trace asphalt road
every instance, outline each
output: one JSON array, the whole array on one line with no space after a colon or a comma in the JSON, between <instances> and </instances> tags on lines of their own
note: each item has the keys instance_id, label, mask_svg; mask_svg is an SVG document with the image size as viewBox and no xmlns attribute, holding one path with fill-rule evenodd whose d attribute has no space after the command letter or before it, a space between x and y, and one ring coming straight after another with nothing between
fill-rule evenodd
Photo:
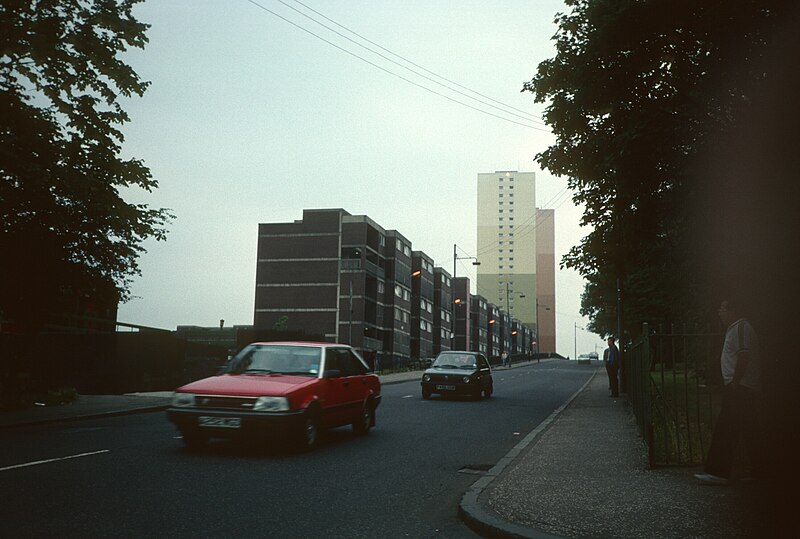
<instances>
[{"instance_id":1,"label":"asphalt road","mask_svg":"<svg viewBox=\"0 0 800 539\"><path fill-rule=\"evenodd\" d=\"M495 369L495 395L486 401L421 399L418 381L384 386L383 401L377 412L378 426L365 437L356 437L348 427L325 433L320 447L308 454L258 449L227 441L214 442L201 453L185 452L178 434L162 412L3 430L0 448L0 519L5 537L316 537L337 538L372 537L455 538L476 537L457 517L457 502L481 471L493 465L583 384L591 373L573 363L556 361L507 370Z\"/></svg>"}]
</instances>

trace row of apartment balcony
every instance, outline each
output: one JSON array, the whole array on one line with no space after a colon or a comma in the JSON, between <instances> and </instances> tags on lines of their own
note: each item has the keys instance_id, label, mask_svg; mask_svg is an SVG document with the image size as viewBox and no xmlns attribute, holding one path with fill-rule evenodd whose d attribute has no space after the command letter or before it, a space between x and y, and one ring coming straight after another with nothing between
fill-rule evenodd
<instances>
[{"instance_id":1,"label":"row of apartment balcony","mask_svg":"<svg viewBox=\"0 0 800 539\"><path fill-rule=\"evenodd\" d=\"M509 316L505 311L480 296L470 294L470 280L465 277L454 278L423 251L412 250L412 243L396 230L386 230L366 216L352 215L342 209L304 210L303 219L290 223L259 224L254 323L256 328L267 329L283 318L287 328L324 336L326 340L348 343L360 350L368 360L380 360L382 366L403 366L414 359L433 357L442 350L459 349L479 351L489 356L508 354L529 354L537 352L534 330Z\"/></svg>"}]
</instances>

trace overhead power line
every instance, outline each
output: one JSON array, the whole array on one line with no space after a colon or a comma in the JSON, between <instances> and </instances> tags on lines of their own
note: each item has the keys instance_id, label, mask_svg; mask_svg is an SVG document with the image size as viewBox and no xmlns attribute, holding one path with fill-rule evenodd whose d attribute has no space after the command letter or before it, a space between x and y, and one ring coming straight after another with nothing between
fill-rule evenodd
<instances>
[{"instance_id":1,"label":"overhead power line","mask_svg":"<svg viewBox=\"0 0 800 539\"><path fill-rule=\"evenodd\" d=\"M449 79L414 62L388 49L330 18L298 0L292 0L296 3L335 25L356 36L360 39L397 58L421 70L449 83L508 109L521 113L524 117L511 113L515 116L546 126L541 117L499 101ZM345 36L289 5L282 0L277 0L282 4L359 46L382 57L395 64L433 82L476 101L492 106L484 101L473 98L446 85L442 84L382 55L371 49Z\"/></svg>"},{"instance_id":2,"label":"overhead power line","mask_svg":"<svg viewBox=\"0 0 800 539\"><path fill-rule=\"evenodd\" d=\"M514 240L517 240L533 232L544 221L538 212L536 212L518 225L515 231ZM563 188L549 201L542 207L555 210L568 200L568 195L565 199L564 195L568 193L568 186ZM477 253L478 257L497 251L500 245L499 239L494 242L484 245ZM533 223L534 219L538 222ZM557 205L553 206L557 201Z\"/></svg>"},{"instance_id":3,"label":"overhead power line","mask_svg":"<svg viewBox=\"0 0 800 539\"><path fill-rule=\"evenodd\" d=\"M532 129L550 133L551 130L510 119L488 111L481 109L432 89L377 64L329 40L293 21L266 7L253 0L247 0L248 2L282 20L337 49L371 66L428 92L453 102L486 115L494 117L504 121ZM512 114L505 111L501 111L507 114Z\"/></svg>"}]
</instances>

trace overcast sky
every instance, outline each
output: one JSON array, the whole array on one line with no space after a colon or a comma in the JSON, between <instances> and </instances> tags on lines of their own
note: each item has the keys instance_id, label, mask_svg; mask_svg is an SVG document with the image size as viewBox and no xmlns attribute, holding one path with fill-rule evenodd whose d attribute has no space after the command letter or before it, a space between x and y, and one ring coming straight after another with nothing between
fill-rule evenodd
<instances>
[{"instance_id":1,"label":"overcast sky","mask_svg":"<svg viewBox=\"0 0 800 539\"><path fill-rule=\"evenodd\" d=\"M148 0L134 11L141 21L151 24L147 49L126 54L126 59L151 86L143 97L124 103L132 121L125 126L124 154L144 160L161 186L152 194L128 193L128 199L170 209L177 215L166 242L147 242L140 263L143 275L133 281L133 299L119 308L119 321L171 329L183 325L252 324L258 223L300 220L304 208L343 208L352 214L366 214L386 229L396 229L451 273L453 243L469 255L476 252L476 174L503 169L537 172L537 206L555 208L557 260L588 232L578 225L582 211L573 205L565 180L541 171L533 158L554 140L538 118L544 108L520 88L534 76L539 62L554 55L555 14L566 9L560 0L441 1L293 0ZM588 322L578 315L583 281L574 271L556 270L557 350L564 355L580 354L604 347L599 337L581 329ZM398 63L413 68L418 75L372 53L294 11L292 7ZM464 260L457 273L475 278L475 268Z\"/></svg>"}]
</instances>

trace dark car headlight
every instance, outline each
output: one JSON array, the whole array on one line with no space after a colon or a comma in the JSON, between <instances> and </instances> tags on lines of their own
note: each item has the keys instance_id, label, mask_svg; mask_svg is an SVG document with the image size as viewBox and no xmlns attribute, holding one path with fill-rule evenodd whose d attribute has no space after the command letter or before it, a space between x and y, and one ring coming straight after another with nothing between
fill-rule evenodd
<instances>
[{"instance_id":1,"label":"dark car headlight","mask_svg":"<svg viewBox=\"0 0 800 539\"><path fill-rule=\"evenodd\" d=\"M424 374L422 378L422 381L425 382L430 382L431 378L431 375L429 374Z\"/></svg>"},{"instance_id":2,"label":"dark car headlight","mask_svg":"<svg viewBox=\"0 0 800 539\"><path fill-rule=\"evenodd\" d=\"M464 376L463 378L463 382L466 384L470 383L471 381L471 377L469 376Z\"/></svg>"},{"instance_id":3,"label":"dark car headlight","mask_svg":"<svg viewBox=\"0 0 800 539\"><path fill-rule=\"evenodd\" d=\"M173 396L172 401L172 407L191 407L195 405L195 395L190 393L180 393L176 392Z\"/></svg>"}]
</instances>

